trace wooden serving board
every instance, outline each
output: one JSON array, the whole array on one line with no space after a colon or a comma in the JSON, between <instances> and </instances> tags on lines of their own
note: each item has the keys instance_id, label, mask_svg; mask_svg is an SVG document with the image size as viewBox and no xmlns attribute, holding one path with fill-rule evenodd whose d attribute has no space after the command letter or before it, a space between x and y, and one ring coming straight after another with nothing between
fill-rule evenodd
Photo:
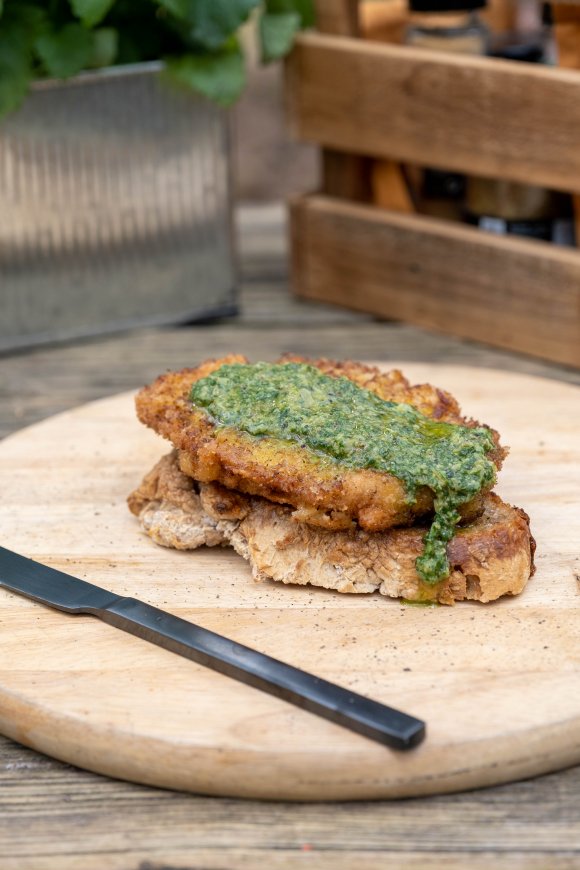
<instances>
[{"instance_id":1,"label":"wooden serving board","mask_svg":"<svg viewBox=\"0 0 580 870\"><path fill-rule=\"evenodd\" d=\"M580 762L580 390L557 382L481 369L405 364L402 368L414 382L428 380L455 393L465 412L496 427L511 450L497 489L505 499L528 510L537 542L537 573L521 596L486 605L470 603L434 608L410 606L375 595L345 596L328 591L253 582L247 563L226 548L185 553L162 549L143 536L124 499L167 446L135 420L132 395L126 394L78 408L15 434L0 444L0 544L124 595L137 597L317 674L417 715L429 723L426 741L412 752L396 752L99 622L90 616L68 616L0 590L0 731L21 743L84 768L148 784L220 795L306 800L384 798L452 791L518 779Z\"/></svg>"}]
</instances>

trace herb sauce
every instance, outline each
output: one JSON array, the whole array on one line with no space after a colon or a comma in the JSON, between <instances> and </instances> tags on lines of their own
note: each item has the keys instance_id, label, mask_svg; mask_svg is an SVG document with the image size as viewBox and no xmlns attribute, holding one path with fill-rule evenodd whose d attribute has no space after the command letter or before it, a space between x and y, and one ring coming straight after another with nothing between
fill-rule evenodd
<instances>
[{"instance_id":1,"label":"herb sauce","mask_svg":"<svg viewBox=\"0 0 580 870\"><path fill-rule=\"evenodd\" d=\"M272 437L303 446L329 461L351 469L371 469L392 474L405 484L408 501L413 502L418 487L427 486L434 492L435 515L424 540L424 551L416 561L417 573L427 584L435 584L449 575L446 545L453 535L460 517L458 508L495 480L495 466L485 455L495 447L490 431L484 428L472 428L436 421L423 415L411 405L384 400L343 377L336 378L325 375L315 367L300 363L278 364L259 363L253 365L235 364L225 365L193 385L190 396L192 403L207 412L218 427L232 427L256 437Z\"/></svg>"}]
</instances>

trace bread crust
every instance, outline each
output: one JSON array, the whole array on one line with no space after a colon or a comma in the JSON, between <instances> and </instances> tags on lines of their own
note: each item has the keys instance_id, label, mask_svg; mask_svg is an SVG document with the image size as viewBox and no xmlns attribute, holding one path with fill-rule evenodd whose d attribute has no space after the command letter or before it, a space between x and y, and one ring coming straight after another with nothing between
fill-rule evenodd
<instances>
[{"instance_id":1,"label":"bread crust","mask_svg":"<svg viewBox=\"0 0 580 870\"><path fill-rule=\"evenodd\" d=\"M535 544L525 512L504 502L494 493L486 494L481 516L455 533L447 548L451 571L448 578L435 585L423 583L416 572L415 561L422 551L426 527L399 528L373 533L360 529L330 531L295 521L290 508L226 489L220 484L198 484L180 470L174 451L158 464L129 498L130 509L138 516L144 532L162 545L190 550L202 545L229 545L250 562L255 580L273 580L287 584L314 585L344 593L369 593L377 591L382 595L416 601L450 604L463 600L489 602L502 596L520 594L533 573Z\"/></svg>"}]
</instances>

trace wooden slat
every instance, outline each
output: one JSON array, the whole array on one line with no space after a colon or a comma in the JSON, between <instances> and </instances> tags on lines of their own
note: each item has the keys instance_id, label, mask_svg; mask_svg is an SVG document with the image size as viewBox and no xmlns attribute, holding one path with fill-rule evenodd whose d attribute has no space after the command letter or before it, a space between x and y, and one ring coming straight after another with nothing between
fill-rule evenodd
<instances>
[{"instance_id":1,"label":"wooden slat","mask_svg":"<svg viewBox=\"0 0 580 870\"><path fill-rule=\"evenodd\" d=\"M571 870L580 866L580 835L578 827L579 767L522 782L459 794L402 801L334 804L265 802L208 798L147 788L91 774L42 756L0 737L0 866L5 870L132 870L165 867L250 870L292 870L303 865L320 870L466 870ZM254 359L273 359L284 349L311 355L458 363L524 372L580 383L580 372L393 324L367 322L345 311L286 299L283 223L269 208L243 209L241 241L244 282L241 300L244 317L225 322L160 330L141 330L105 339L4 356L1 361L0 435L95 398L138 387L162 372L236 349ZM322 328L324 314L333 319ZM571 601L576 583L570 578ZM484 615L474 606L477 621Z\"/></svg>"},{"instance_id":2,"label":"wooden slat","mask_svg":"<svg viewBox=\"0 0 580 870\"><path fill-rule=\"evenodd\" d=\"M372 198L372 185L371 180L372 162L370 158L329 149L322 149L322 190L325 194L347 200L361 202L370 202Z\"/></svg>"},{"instance_id":3,"label":"wooden slat","mask_svg":"<svg viewBox=\"0 0 580 870\"><path fill-rule=\"evenodd\" d=\"M488 0L487 5L480 12L482 19L494 34L503 34L518 31L518 3L513 0Z\"/></svg>"},{"instance_id":4,"label":"wooden slat","mask_svg":"<svg viewBox=\"0 0 580 870\"><path fill-rule=\"evenodd\" d=\"M331 148L494 177L580 192L580 76L577 71L549 68L494 59L451 55L403 46L381 45L360 40L311 33L300 36L288 65L289 110L297 135Z\"/></svg>"},{"instance_id":5,"label":"wooden slat","mask_svg":"<svg viewBox=\"0 0 580 870\"><path fill-rule=\"evenodd\" d=\"M302 297L343 305L355 309L507 348L565 364L580 366L580 253L540 242L495 236L475 229L414 215L405 215L317 196L299 199L292 205L292 236L295 292Z\"/></svg>"},{"instance_id":6,"label":"wooden slat","mask_svg":"<svg viewBox=\"0 0 580 870\"><path fill-rule=\"evenodd\" d=\"M368 0L360 5L359 11L361 36L365 39L385 43L403 44L405 37L405 32L409 16L408 1L404 0Z\"/></svg>"},{"instance_id":7,"label":"wooden slat","mask_svg":"<svg viewBox=\"0 0 580 870\"><path fill-rule=\"evenodd\" d=\"M557 47L558 65L563 68L580 70L580 5L573 6L568 3L553 3L553 12L554 22L553 31ZM573 200L575 219L575 230L576 244L580 246L580 195L574 195Z\"/></svg>"},{"instance_id":8,"label":"wooden slat","mask_svg":"<svg viewBox=\"0 0 580 870\"><path fill-rule=\"evenodd\" d=\"M318 30L323 33L345 36L353 36L357 34L359 25L358 10L358 0L315 0L316 24Z\"/></svg>"},{"instance_id":9,"label":"wooden slat","mask_svg":"<svg viewBox=\"0 0 580 870\"><path fill-rule=\"evenodd\" d=\"M322 175L321 180L322 190L325 194L345 199L363 202L372 201L371 170L372 161L368 158L331 149L322 149L321 158ZM316 0L315 6L317 28L319 32L330 35L356 37L360 34L358 8L358 0Z\"/></svg>"}]
</instances>

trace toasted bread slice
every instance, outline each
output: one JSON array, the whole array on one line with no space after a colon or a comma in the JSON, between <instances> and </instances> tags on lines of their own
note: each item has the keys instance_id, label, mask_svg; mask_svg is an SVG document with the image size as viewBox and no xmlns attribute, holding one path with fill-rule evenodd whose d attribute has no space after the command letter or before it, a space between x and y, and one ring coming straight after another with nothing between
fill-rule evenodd
<instances>
[{"instance_id":1,"label":"toasted bread slice","mask_svg":"<svg viewBox=\"0 0 580 870\"><path fill-rule=\"evenodd\" d=\"M226 364L248 362L243 356L233 356L208 361L196 368L167 373L140 391L136 399L137 413L141 421L172 442L179 451L179 466L189 476L201 482L218 482L229 488L294 507L298 521L329 529L348 529L356 526L374 532L402 525L411 525L417 518L432 513L434 505L433 491L425 486L418 487L414 499L409 499L405 483L391 474L368 468L349 468L336 462L325 462L310 450L269 437L252 437L243 431L225 426L217 427L207 413L191 404L189 397L193 384ZM290 356L282 358L281 363L307 362L331 377L345 377L386 400L413 405L425 416L448 423L474 427L480 424L461 418L459 406L452 396L428 384L411 386L399 371L384 372L360 363L313 360ZM481 513L483 501L482 492L459 508L463 519L472 519ZM489 457L498 470L507 451L499 443L499 436L491 430L495 446Z\"/></svg>"},{"instance_id":2,"label":"toasted bread slice","mask_svg":"<svg viewBox=\"0 0 580 870\"><path fill-rule=\"evenodd\" d=\"M466 599L484 602L521 592L534 570L533 559L535 544L530 532L529 519L523 511L505 503L494 493L486 494L481 517L459 529L446 548L452 571L448 578L433 586L422 582L415 569L415 560L421 554L426 527L398 528L374 534L358 529L328 531L295 521L289 508L227 489L220 484L199 484L180 470L175 452L163 458L129 498L130 510L138 516L145 532L161 545L183 549L194 549L199 546L230 545L250 563L254 577L290 584L309 584L346 593L367 593L379 591L382 595L414 601L431 601L447 604Z\"/></svg>"}]
</instances>

